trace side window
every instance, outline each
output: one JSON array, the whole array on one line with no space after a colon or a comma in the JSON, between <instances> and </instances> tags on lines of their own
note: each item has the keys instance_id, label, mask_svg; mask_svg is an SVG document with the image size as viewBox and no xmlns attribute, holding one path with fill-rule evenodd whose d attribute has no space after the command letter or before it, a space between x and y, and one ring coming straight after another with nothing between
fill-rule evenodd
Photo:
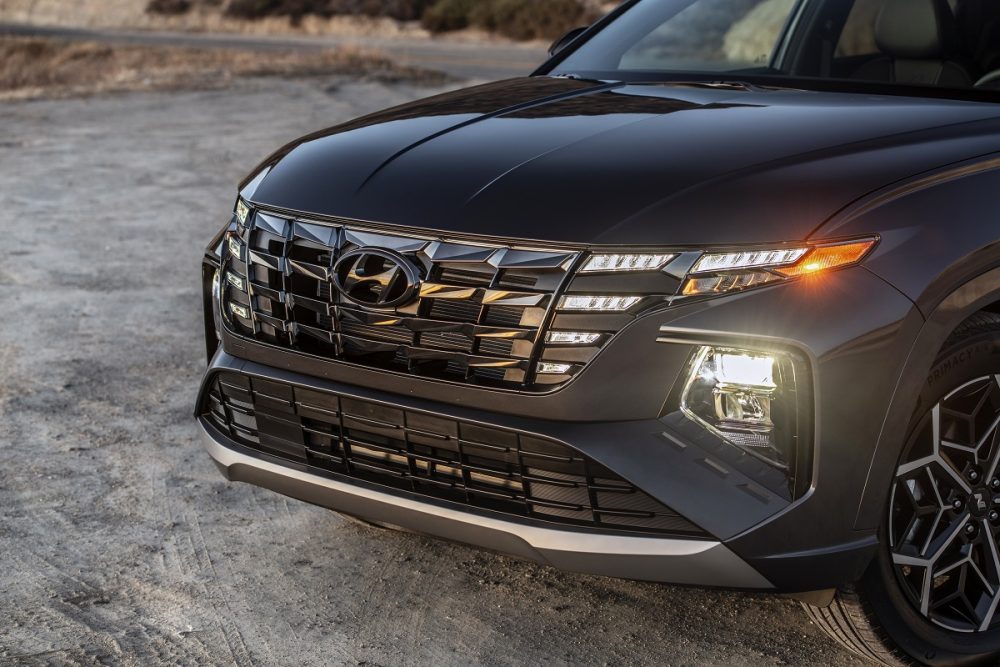
<instances>
[{"instance_id":1,"label":"side window","mask_svg":"<svg viewBox=\"0 0 1000 667\"><path fill-rule=\"evenodd\" d=\"M691 4L649 34L625 53L620 64L621 69L685 69L718 71L767 66L796 0L700 0Z\"/></svg>"}]
</instances>

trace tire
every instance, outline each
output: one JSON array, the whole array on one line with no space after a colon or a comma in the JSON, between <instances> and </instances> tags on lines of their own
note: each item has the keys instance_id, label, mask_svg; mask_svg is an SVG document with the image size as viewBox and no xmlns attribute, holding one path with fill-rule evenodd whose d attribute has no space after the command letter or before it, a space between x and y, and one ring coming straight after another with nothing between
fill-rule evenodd
<instances>
[{"instance_id":1,"label":"tire","mask_svg":"<svg viewBox=\"0 0 1000 667\"><path fill-rule=\"evenodd\" d=\"M1000 474L1000 437L996 437L1000 408L1000 314L979 313L965 322L945 343L922 391L886 502L878 554L858 582L840 589L829 607L804 606L812 621L848 650L877 664L896 666L915 665L966 667L1000 664Z\"/></svg>"}]
</instances>

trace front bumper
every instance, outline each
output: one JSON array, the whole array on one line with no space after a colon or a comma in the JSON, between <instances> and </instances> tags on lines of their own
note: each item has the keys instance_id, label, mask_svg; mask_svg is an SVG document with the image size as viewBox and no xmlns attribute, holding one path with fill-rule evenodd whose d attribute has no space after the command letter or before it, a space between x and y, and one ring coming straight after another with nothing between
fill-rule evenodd
<instances>
[{"instance_id":1,"label":"front bumper","mask_svg":"<svg viewBox=\"0 0 1000 667\"><path fill-rule=\"evenodd\" d=\"M370 487L335 481L243 449L216 432L215 445L250 460L216 457L232 479L248 481L348 513L545 562L566 569L657 581L795 592L826 589L854 580L865 568L876 548L881 502L874 511L861 511L864 494L879 496L887 486L900 433L885 427L888 407L923 320L908 299L861 267L833 273L816 282L804 281L726 298L680 306L647 315L625 328L581 374L561 390L540 396L498 392L396 375L263 346L222 331L222 346L208 375L225 369L437 416L514 430L560 442L612 471L705 532L710 540L691 540L669 536L598 535L561 528L540 528L494 515L483 529L482 515L393 489L374 489L392 502L371 501ZM750 345L763 340L778 341L806 353L813 369L815 412L814 455L810 489L792 501L768 492L752 474L727 464L695 437L689 437L664 418L664 401L697 343ZM557 550L536 536L550 534L588 546ZM594 553L594 543L619 545ZM458 525L435 517L458 515ZM635 554L626 545L647 545ZM397 498L408 500L401 511Z\"/></svg>"},{"instance_id":2,"label":"front bumper","mask_svg":"<svg viewBox=\"0 0 1000 667\"><path fill-rule=\"evenodd\" d=\"M421 499L338 481L276 463L231 441L201 418L199 422L204 446L227 479L257 485L307 502L369 520L386 523L431 536L473 545L574 572L613 577L697 585L713 585L744 589L772 589L772 584L718 541L690 540L609 535L545 528L456 510Z\"/></svg>"}]
</instances>

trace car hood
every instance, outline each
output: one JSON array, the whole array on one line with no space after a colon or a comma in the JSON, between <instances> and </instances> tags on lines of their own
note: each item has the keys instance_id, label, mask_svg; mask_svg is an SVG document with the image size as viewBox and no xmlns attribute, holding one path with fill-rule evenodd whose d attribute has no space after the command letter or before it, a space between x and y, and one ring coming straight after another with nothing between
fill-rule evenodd
<instances>
[{"instance_id":1,"label":"car hood","mask_svg":"<svg viewBox=\"0 0 1000 667\"><path fill-rule=\"evenodd\" d=\"M540 77L509 80L450 93L382 112L303 138L269 157L244 184L244 194L256 204L298 212L464 234L581 244L635 245L742 244L805 239L841 208L872 191L923 171L996 150L998 105L946 100L702 84L613 84Z\"/></svg>"}]
</instances>

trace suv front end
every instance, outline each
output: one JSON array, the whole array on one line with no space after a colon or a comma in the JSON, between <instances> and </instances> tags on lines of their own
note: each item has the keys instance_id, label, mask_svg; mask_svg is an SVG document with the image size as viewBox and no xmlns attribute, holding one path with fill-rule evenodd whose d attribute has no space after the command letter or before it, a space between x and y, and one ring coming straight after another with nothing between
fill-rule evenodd
<instances>
[{"instance_id":1,"label":"suv front end","mask_svg":"<svg viewBox=\"0 0 1000 667\"><path fill-rule=\"evenodd\" d=\"M1000 4L986 0L627 0L593 27L567 35L535 75L453 91L377 113L304 137L273 153L242 184L232 218L205 254L203 275L209 365L196 411L208 450L228 478L264 486L360 519L487 548L572 571L644 580L795 594L830 637L866 660L886 665L985 665L1000 660L1000 237L991 218L1000 182Z\"/></svg>"},{"instance_id":2,"label":"suv front end","mask_svg":"<svg viewBox=\"0 0 1000 667\"><path fill-rule=\"evenodd\" d=\"M819 484L853 462L851 447L832 444L818 456L817 431L823 396L844 395L844 371L899 362L899 341L834 336L844 318L867 321L872 329L900 327L913 304L857 263L878 246L874 237L745 249L684 247L602 248L438 234L265 208L241 197L231 223L209 248L203 268L211 366L201 388L197 412L208 450L228 478L262 486L357 517L512 554L573 571L664 582L799 592L826 589L859 573L874 546L874 532L854 532L851 515L828 512L824 489L844 493L843 484ZM863 416L881 407L860 399L855 419L828 424L823 442L849 443L873 437ZM810 530L786 531L789 520Z\"/></svg>"}]
</instances>

